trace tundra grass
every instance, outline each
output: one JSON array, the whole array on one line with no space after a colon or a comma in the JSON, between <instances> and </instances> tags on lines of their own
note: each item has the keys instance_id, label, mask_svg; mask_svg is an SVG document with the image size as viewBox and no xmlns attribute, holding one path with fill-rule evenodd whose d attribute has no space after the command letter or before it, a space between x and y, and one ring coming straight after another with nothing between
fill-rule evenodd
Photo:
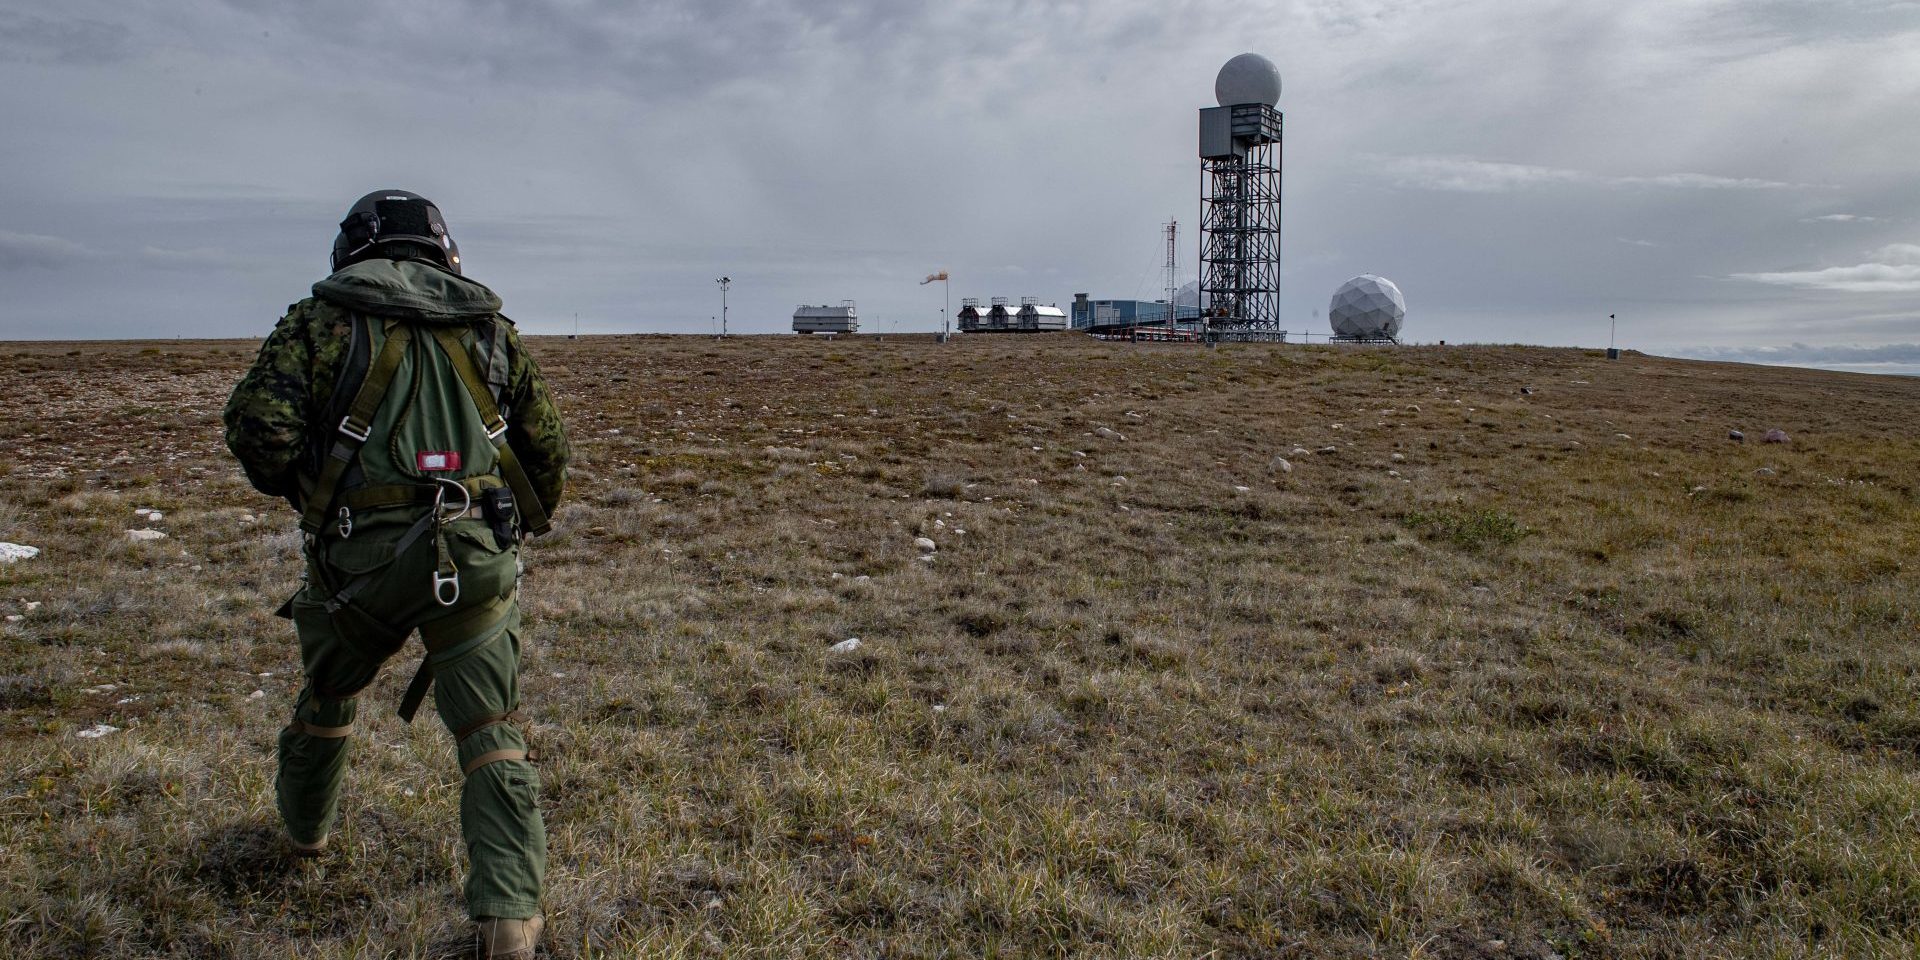
<instances>
[{"instance_id":1,"label":"tundra grass","mask_svg":"<svg viewBox=\"0 0 1920 960\"><path fill-rule=\"evenodd\" d=\"M1920 381L1511 347L1356 348L1102 344L1070 336L964 340L596 337L531 341L565 411L578 459L556 532L525 551L525 700L540 751L550 846L549 938L556 957L1766 957L1911 955L1920 941L1920 702L1915 701ZM268 614L298 583L293 514L249 490L221 446L218 410L254 343L6 344L0 538L44 551L0 570L0 759L12 773L0 811L0 955L26 957L448 956L461 933L458 773L446 731L391 716L417 650L400 656L366 694L334 850L313 864L286 858L271 803L272 747L299 679L291 628ZM1777 425L1790 444L1753 441Z\"/></svg>"}]
</instances>

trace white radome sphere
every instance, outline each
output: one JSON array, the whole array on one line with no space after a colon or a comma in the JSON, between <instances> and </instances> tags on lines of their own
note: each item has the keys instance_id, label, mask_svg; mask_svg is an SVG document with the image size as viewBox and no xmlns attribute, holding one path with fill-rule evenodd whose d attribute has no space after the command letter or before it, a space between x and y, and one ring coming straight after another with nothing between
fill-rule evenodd
<instances>
[{"instance_id":1,"label":"white radome sphere","mask_svg":"<svg viewBox=\"0 0 1920 960\"><path fill-rule=\"evenodd\" d=\"M1261 103L1271 106L1277 105L1281 92L1281 76L1276 66L1269 59L1254 53L1244 53L1229 60L1218 73L1215 85L1216 101L1221 106L1250 103Z\"/></svg>"},{"instance_id":2,"label":"white radome sphere","mask_svg":"<svg viewBox=\"0 0 1920 960\"><path fill-rule=\"evenodd\" d=\"M1397 338L1406 313L1405 300L1399 288L1391 281L1377 275L1367 274L1350 279L1340 286L1332 298L1328 313L1334 335L1341 337L1367 339L1382 339Z\"/></svg>"}]
</instances>

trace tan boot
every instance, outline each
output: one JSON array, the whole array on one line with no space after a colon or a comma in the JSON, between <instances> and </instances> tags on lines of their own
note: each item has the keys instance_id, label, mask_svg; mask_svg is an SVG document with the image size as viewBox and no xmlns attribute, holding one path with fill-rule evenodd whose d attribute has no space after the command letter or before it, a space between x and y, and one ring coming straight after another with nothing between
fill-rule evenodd
<instances>
[{"instance_id":1,"label":"tan boot","mask_svg":"<svg viewBox=\"0 0 1920 960\"><path fill-rule=\"evenodd\" d=\"M328 842L328 835L322 835L318 840L310 844L301 842L288 837L294 857L302 859L311 859L319 857L324 851Z\"/></svg>"},{"instance_id":2,"label":"tan boot","mask_svg":"<svg viewBox=\"0 0 1920 960\"><path fill-rule=\"evenodd\" d=\"M481 960L533 960L544 925L544 917L537 915L528 919L481 918L476 922Z\"/></svg>"}]
</instances>

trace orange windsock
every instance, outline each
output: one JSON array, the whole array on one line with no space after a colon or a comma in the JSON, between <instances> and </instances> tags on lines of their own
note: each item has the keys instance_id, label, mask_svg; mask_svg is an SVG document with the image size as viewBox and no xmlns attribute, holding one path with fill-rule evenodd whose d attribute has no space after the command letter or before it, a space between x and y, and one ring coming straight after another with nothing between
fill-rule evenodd
<instances>
[{"instance_id":1,"label":"orange windsock","mask_svg":"<svg viewBox=\"0 0 1920 960\"><path fill-rule=\"evenodd\" d=\"M930 274L920 283L923 285L937 281L945 281L949 279L948 271L942 270L935 273Z\"/></svg>"}]
</instances>

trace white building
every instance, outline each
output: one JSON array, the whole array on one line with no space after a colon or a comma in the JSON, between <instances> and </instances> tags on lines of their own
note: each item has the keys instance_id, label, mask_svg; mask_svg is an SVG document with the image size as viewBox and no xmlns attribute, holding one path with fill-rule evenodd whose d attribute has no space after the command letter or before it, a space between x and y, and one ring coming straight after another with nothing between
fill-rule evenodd
<instances>
[{"instance_id":1,"label":"white building","mask_svg":"<svg viewBox=\"0 0 1920 960\"><path fill-rule=\"evenodd\" d=\"M800 334L826 333L845 334L858 333L858 323L854 300L845 300L838 306L819 305L815 306L802 304L796 307L793 316L793 331Z\"/></svg>"}]
</instances>

